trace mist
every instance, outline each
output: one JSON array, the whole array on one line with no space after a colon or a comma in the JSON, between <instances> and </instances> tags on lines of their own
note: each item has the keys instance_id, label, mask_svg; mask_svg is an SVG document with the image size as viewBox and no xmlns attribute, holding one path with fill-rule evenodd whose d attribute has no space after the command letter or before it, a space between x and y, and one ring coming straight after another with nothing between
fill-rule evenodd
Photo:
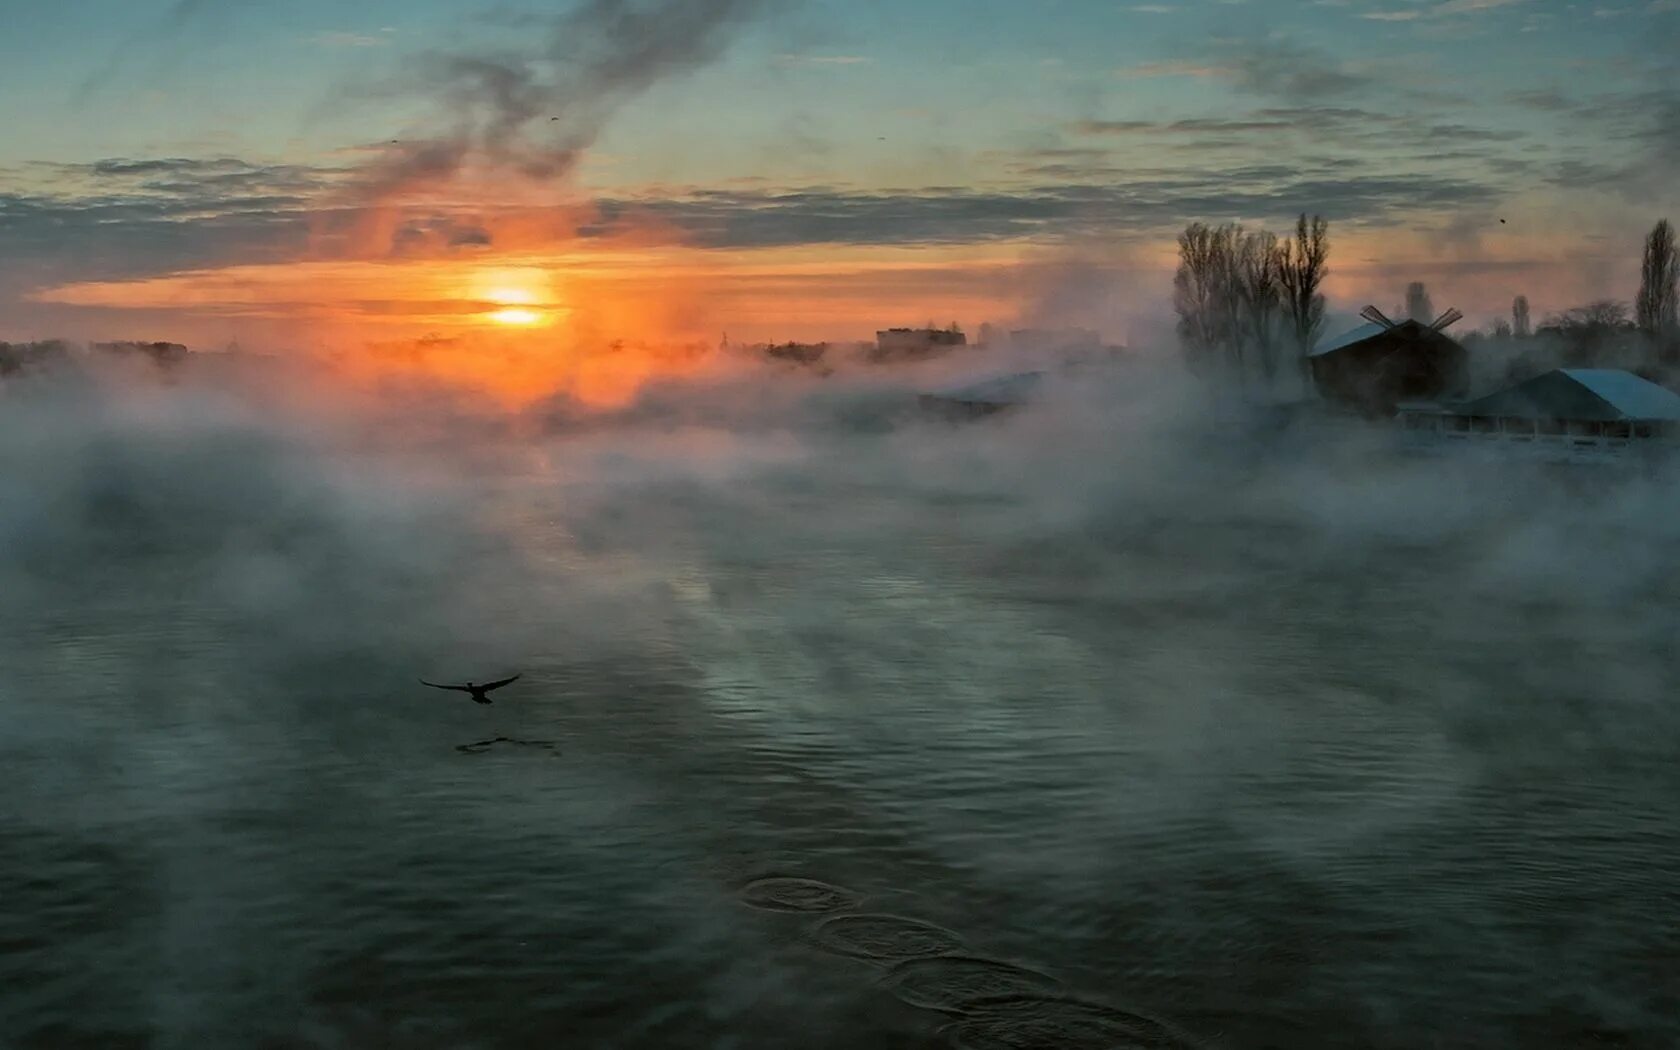
<instances>
[{"instance_id":1,"label":"mist","mask_svg":"<svg viewBox=\"0 0 1680 1050\"><path fill-rule=\"evenodd\" d=\"M170 380L89 372L0 383L0 749L14 774L0 816L15 892L0 904L8 993L0 1021L21 1046L754 1046L798 1030L811 1046L939 1045L948 1017L907 1005L878 986L879 969L823 950L809 915L754 912L736 899L748 879L798 875L855 892L863 910L933 922L980 955L1054 975L1075 995L1162 1020L1193 1046L1664 1045L1676 1034L1664 984L1680 946L1661 918L1680 867L1673 747L1680 499L1671 473L1563 473L1494 462L1405 460L1363 427L1276 426L1258 406L1188 378L1166 353L1055 375L1019 410L960 426L919 416L916 394L959 378L1038 366L1030 357L976 354L916 369L843 369L826 378L740 362L647 381L623 404L594 407L565 391L510 409L437 385L355 390L301 367L255 383L185 367ZM416 683L518 674L487 709Z\"/></svg>"}]
</instances>

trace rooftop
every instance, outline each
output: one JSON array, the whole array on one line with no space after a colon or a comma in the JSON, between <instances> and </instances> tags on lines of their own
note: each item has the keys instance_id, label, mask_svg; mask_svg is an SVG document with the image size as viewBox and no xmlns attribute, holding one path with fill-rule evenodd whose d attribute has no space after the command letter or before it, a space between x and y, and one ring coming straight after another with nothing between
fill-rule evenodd
<instances>
[{"instance_id":1,"label":"rooftop","mask_svg":"<svg viewBox=\"0 0 1680 1050\"><path fill-rule=\"evenodd\" d=\"M1616 369L1557 369L1489 395L1453 406L1457 413L1471 415L1610 421L1680 421L1680 395L1630 372Z\"/></svg>"}]
</instances>

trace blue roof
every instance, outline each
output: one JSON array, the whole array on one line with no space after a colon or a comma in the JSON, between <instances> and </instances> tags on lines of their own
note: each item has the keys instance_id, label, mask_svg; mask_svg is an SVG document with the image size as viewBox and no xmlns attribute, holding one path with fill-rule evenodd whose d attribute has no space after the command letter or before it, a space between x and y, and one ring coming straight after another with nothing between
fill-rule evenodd
<instances>
[{"instance_id":1,"label":"blue roof","mask_svg":"<svg viewBox=\"0 0 1680 1050\"><path fill-rule=\"evenodd\" d=\"M1561 369L1563 373L1582 385L1629 419L1654 420L1680 420L1680 395L1628 371L1616 369Z\"/></svg>"},{"instance_id":2,"label":"blue roof","mask_svg":"<svg viewBox=\"0 0 1680 1050\"><path fill-rule=\"evenodd\" d=\"M1459 414L1608 421L1680 421L1680 395L1632 373L1616 369L1560 369L1549 372L1475 400L1454 407Z\"/></svg>"},{"instance_id":3,"label":"blue roof","mask_svg":"<svg viewBox=\"0 0 1680 1050\"><path fill-rule=\"evenodd\" d=\"M1384 326L1374 323L1367 323L1316 345L1308 356L1321 356L1380 334L1387 330Z\"/></svg>"}]
</instances>

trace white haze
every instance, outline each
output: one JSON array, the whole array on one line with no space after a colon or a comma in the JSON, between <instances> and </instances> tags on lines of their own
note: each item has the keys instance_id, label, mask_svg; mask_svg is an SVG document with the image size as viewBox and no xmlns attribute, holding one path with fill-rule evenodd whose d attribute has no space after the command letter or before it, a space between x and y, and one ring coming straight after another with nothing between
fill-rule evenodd
<instances>
[{"instance_id":1,"label":"white haze","mask_svg":"<svg viewBox=\"0 0 1680 1050\"><path fill-rule=\"evenodd\" d=\"M1040 900L1051 922L1081 923L1057 910L1155 862L1115 851L1125 828L1215 820L1308 885L1435 816L1496 773L1571 767L1559 755L1672 756L1680 722L1671 640L1680 635L1680 493L1671 474L1567 474L1496 464L1396 460L1363 431L1266 430L1240 396L1216 395L1147 356L1050 383L1030 408L964 427L917 418L914 392L951 375L856 371L822 379L765 367L650 383L628 407L602 413L557 397L507 417L414 391L392 402L307 388L303 397L261 398L184 374L176 383L20 380L0 387L0 758L11 772L0 821L98 839L129 821L162 818L177 831L156 845L166 931L157 938L155 1024L178 1046L220 1023L225 977L265 951L265 981L303 981L299 955L242 940L227 903L290 875L217 859L214 814L277 794L309 799L331 787L251 778L260 755L325 748L347 763L389 763L392 783L419 783L403 758L473 739L480 712L413 682L521 671L563 711L575 668L681 660L693 666L696 703L725 708L742 681L788 685L779 707L731 714L746 735L869 742L884 784L934 753L984 751L1000 785L1055 756L1084 786L1019 826L999 815L1033 800L987 795L985 769L965 772L972 836L953 834L940 846L967 886ZM667 806L681 750L641 754L603 718L546 725L508 699L493 726L565 742L600 778L552 813L509 799L503 830L557 818L587 839ZM1335 748L1337 734L1377 726L1408 742L1371 780L1249 795L1241 784L1285 781ZM1511 960L1501 967L1552 966L1603 1024L1644 1032L1663 1025L1649 999L1555 960ZM794 995L784 974L726 972L710 992L740 1009ZM1416 1021L1374 967L1349 994L1368 1016ZM832 551L873 551L874 572L837 581L818 571ZM669 936L704 947L730 913L720 907ZM1005 654L975 644L978 630L1032 634L1034 647ZM972 580L965 604L917 584L924 573ZM918 731L893 727L901 708L942 712ZM1100 975L1103 958L1041 960ZM793 571L805 586L770 583L769 569ZM1642 816L1664 795L1621 801ZM147 749L168 738L192 760Z\"/></svg>"}]
</instances>

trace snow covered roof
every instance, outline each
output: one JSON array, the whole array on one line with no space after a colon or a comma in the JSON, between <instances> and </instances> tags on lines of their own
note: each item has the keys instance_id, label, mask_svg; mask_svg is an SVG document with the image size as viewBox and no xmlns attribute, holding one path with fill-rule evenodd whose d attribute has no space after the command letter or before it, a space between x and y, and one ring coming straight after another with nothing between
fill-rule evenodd
<instances>
[{"instance_id":1,"label":"snow covered roof","mask_svg":"<svg viewBox=\"0 0 1680 1050\"><path fill-rule=\"evenodd\" d=\"M1680 395L1630 372L1616 369L1557 369L1479 399L1454 406L1457 413L1471 415L1604 421L1680 421Z\"/></svg>"},{"instance_id":2,"label":"snow covered roof","mask_svg":"<svg viewBox=\"0 0 1680 1050\"><path fill-rule=\"evenodd\" d=\"M1023 401L1045 376L1044 371L1033 371L994 377L977 382L934 392L933 396L946 400L969 403L1014 404Z\"/></svg>"}]
</instances>

